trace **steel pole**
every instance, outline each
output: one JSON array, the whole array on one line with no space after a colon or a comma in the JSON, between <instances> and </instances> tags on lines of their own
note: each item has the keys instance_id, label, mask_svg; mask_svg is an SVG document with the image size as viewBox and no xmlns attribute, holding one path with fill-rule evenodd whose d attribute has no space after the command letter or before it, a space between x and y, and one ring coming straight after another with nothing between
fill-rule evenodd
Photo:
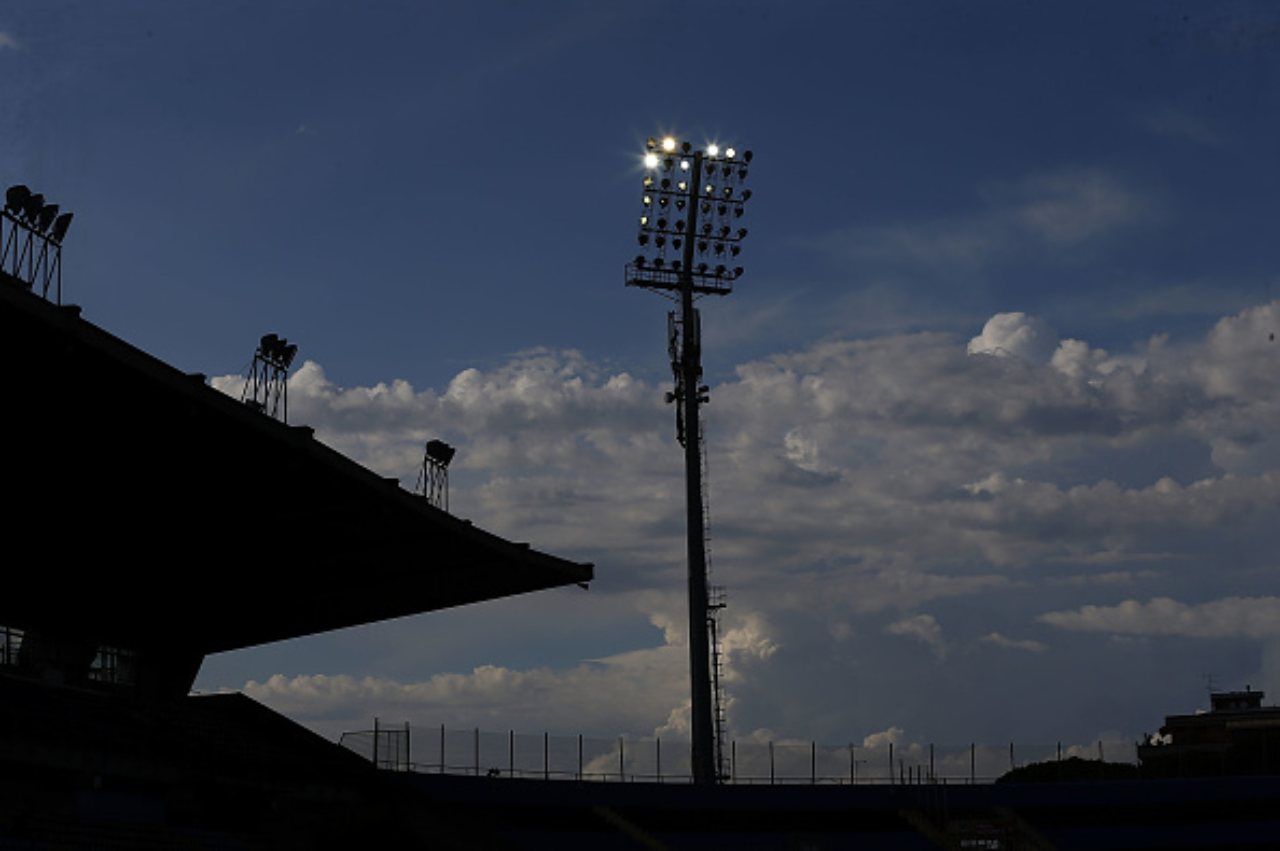
<instances>
[{"instance_id":1,"label":"steel pole","mask_svg":"<svg viewBox=\"0 0 1280 851\"><path fill-rule=\"evenodd\" d=\"M702 178L703 159L701 151L694 153L681 278L682 351L681 360L685 430L689 635L691 686L691 755L694 783L712 784L716 783L708 629L708 600L701 456L700 407L701 366L699 321L693 305L693 265Z\"/></svg>"}]
</instances>

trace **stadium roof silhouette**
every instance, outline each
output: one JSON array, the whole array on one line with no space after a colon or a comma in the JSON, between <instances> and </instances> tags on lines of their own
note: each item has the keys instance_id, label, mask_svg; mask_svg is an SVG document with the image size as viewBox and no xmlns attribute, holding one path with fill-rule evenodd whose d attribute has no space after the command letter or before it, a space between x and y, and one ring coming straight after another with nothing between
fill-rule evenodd
<instances>
[{"instance_id":1,"label":"stadium roof silhouette","mask_svg":"<svg viewBox=\"0 0 1280 851\"><path fill-rule=\"evenodd\" d=\"M12 554L0 600L0 624L117 645L167 669L168 692L186 692L204 654L592 579L593 565L568 561L482 531L316 441L310 428L280 423L207 386L204 376L183 373L82 319L79 308L45 302L7 274L0 283L0 373L8 400L0 431L6 450L6 524Z\"/></svg>"}]
</instances>

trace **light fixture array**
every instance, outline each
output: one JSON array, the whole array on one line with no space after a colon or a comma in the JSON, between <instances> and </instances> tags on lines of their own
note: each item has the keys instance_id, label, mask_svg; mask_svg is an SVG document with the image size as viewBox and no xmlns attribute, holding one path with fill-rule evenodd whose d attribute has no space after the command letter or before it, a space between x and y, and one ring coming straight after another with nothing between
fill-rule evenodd
<instances>
[{"instance_id":1,"label":"light fixture array","mask_svg":"<svg viewBox=\"0 0 1280 851\"><path fill-rule=\"evenodd\" d=\"M648 139L642 161L644 172L637 239L640 251L628 267L628 284L659 289L677 289L680 279L691 278L696 293L727 293L745 270L738 262L743 241L749 233L743 218L752 193L746 186L753 152L711 142L698 151L688 142L667 136Z\"/></svg>"},{"instance_id":2,"label":"light fixture array","mask_svg":"<svg viewBox=\"0 0 1280 851\"><path fill-rule=\"evenodd\" d=\"M70 212L60 212L59 205L47 203L43 194L33 192L25 185L20 184L9 187L5 192L3 208L0 214L0 271L29 289L39 289L42 296L48 298L50 287L54 288L57 301L61 304L61 246L73 218Z\"/></svg>"}]
</instances>

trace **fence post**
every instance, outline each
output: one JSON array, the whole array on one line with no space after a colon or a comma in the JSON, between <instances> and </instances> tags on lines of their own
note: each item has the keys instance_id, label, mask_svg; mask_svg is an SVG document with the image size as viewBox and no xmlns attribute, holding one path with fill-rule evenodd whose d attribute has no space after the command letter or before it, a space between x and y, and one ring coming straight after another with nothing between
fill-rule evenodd
<instances>
[{"instance_id":1,"label":"fence post","mask_svg":"<svg viewBox=\"0 0 1280 851\"><path fill-rule=\"evenodd\" d=\"M620 735L619 740L619 768L620 782L625 782L625 752L624 739Z\"/></svg>"},{"instance_id":2,"label":"fence post","mask_svg":"<svg viewBox=\"0 0 1280 851\"><path fill-rule=\"evenodd\" d=\"M934 748L934 744L931 743L929 747L929 772L928 781L932 783L936 782Z\"/></svg>"},{"instance_id":3,"label":"fence post","mask_svg":"<svg viewBox=\"0 0 1280 851\"><path fill-rule=\"evenodd\" d=\"M509 729L509 775L511 778L515 778L514 767L514 733L513 729Z\"/></svg>"},{"instance_id":4,"label":"fence post","mask_svg":"<svg viewBox=\"0 0 1280 851\"><path fill-rule=\"evenodd\" d=\"M972 785L976 783L976 743L971 742L970 779L970 784Z\"/></svg>"},{"instance_id":5,"label":"fence post","mask_svg":"<svg viewBox=\"0 0 1280 851\"><path fill-rule=\"evenodd\" d=\"M474 738L473 742L474 748L474 773L477 778L480 774L480 732L477 726L474 730Z\"/></svg>"},{"instance_id":6,"label":"fence post","mask_svg":"<svg viewBox=\"0 0 1280 851\"><path fill-rule=\"evenodd\" d=\"M1014 744L1011 740L1009 748L1010 769L1012 770L1016 768L1014 752Z\"/></svg>"},{"instance_id":7,"label":"fence post","mask_svg":"<svg viewBox=\"0 0 1280 851\"><path fill-rule=\"evenodd\" d=\"M1098 746L1099 762L1105 762L1104 754L1103 743L1101 739L1098 742Z\"/></svg>"},{"instance_id":8,"label":"fence post","mask_svg":"<svg viewBox=\"0 0 1280 851\"><path fill-rule=\"evenodd\" d=\"M374 721L373 741L372 750L372 762L375 769L378 767L378 750L379 728L379 720L377 716L375 716Z\"/></svg>"},{"instance_id":9,"label":"fence post","mask_svg":"<svg viewBox=\"0 0 1280 851\"><path fill-rule=\"evenodd\" d=\"M731 739L731 782L736 783L736 739Z\"/></svg>"},{"instance_id":10,"label":"fence post","mask_svg":"<svg viewBox=\"0 0 1280 851\"><path fill-rule=\"evenodd\" d=\"M770 776L770 785L774 785L775 777L774 752L774 744L772 740L769 741L769 754Z\"/></svg>"},{"instance_id":11,"label":"fence post","mask_svg":"<svg viewBox=\"0 0 1280 851\"><path fill-rule=\"evenodd\" d=\"M583 780L583 736L580 732L578 735L578 779L579 781Z\"/></svg>"},{"instance_id":12,"label":"fence post","mask_svg":"<svg viewBox=\"0 0 1280 851\"><path fill-rule=\"evenodd\" d=\"M850 782L851 786L856 784L856 767L854 746L850 743L848 746L849 750Z\"/></svg>"},{"instance_id":13,"label":"fence post","mask_svg":"<svg viewBox=\"0 0 1280 851\"><path fill-rule=\"evenodd\" d=\"M441 723L440 732L440 773L445 774L445 725Z\"/></svg>"},{"instance_id":14,"label":"fence post","mask_svg":"<svg viewBox=\"0 0 1280 851\"><path fill-rule=\"evenodd\" d=\"M661 744L660 737L655 737L655 752L656 766L657 782L662 783L661 757Z\"/></svg>"},{"instance_id":15,"label":"fence post","mask_svg":"<svg viewBox=\"0 0 1280 851\"><path fill-rule=\"evenodd\" d=\"M1058 762L1061 762L1062 758L1062 753L1061 742L1059 741L1056 746L1056 757Z\"/></svg>"},{"instance_id":16,"label":"fence post","mask_svg":"<svg viewBox=\"0 0 1280 851\"><path fill-rule=\"evenodd\" d=\"M412 771L413 769L411 754L410 724L406 719L405 724L405 753L406 771Z\"/></svg>"},{"instance_id":17,"label":"fence post","mask_svg":"<svg viewBox=\"0 0 1280 851\"><path fill-rule=\"evenodd\" d=\"M816 740L811 740L811 785L816 785Z\"/></svg>"},{"instance_id":18,"label":"fence post","mask_svg":"<svg viewBox=\"0 0 1280 851\"><path fill-rule=\"evenodd\" d=\"M544 730L544 780L549 780L549 733Z\"/></svg>"},{"instance_id":19,"label":"fence post","mask_svg":"<svg viewBox=\"0 0 1280 851\"><path fill-rule=\"evenodd\" d=\"M894 746L892 741L890 741L888 747L889 767L888 776L890 785L894 784Z\"/></svg>"}]
</instances>

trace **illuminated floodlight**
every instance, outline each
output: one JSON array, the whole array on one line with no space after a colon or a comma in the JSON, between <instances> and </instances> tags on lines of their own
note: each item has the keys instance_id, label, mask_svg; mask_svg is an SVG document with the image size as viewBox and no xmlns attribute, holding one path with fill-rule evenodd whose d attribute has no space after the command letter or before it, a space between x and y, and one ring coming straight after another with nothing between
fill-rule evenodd
<instances>
[{"instance_id":1,"label":"illuminated floodlight","mask_svg":"<svg viewBox=\"0 0 1280 851\"><path fill-rule=\"evenodd\" d=\"M689 161L683 158L680 162L680 169L683 171L688 171L690 167Z\"/></svg>"},{"instance_id":2,"label":"illuminated floodlight","mask_svg":"<svg viewBox=\"0 0 1280 851\"><path fill-rule=\"evenodd\" d=\"M725 150L725 156L729 159L733 159L736 155L736 149L730 147Z\"/></svg>"},{"instance_id":3,"label":"illuminated floodlight","mask_svg":"<svg viewBox=\"0 0 1280 851\"><path fill-rule=\"evenodd\" d=\"M648 169L656 169L658 166L660 161L658 156L651 152L645 155L643 160L644 166Z\"/></svg>"},{"instance_id":4,"label":"illuminated floodlight","mask_svg":"<svg viewBox=\"0 0 1280 851\"><path fill-rule=\"evenodd\" d=\"M718 156L719 152L719 146L714 143L707 145L706 152L709 156L714 157Z\"/></svg>"},{"instance_id":5,"label":"illuminated floodlight","mask_svg":"<svg viewBox=\"0 0 1280 851\"><path fill-rule=\"evenodd\" d=\"M670 136L667 136L662 139L662 149L669 153L675 151L677 146L677 142L675 138Z\"/></svg>"}]
</instances>

